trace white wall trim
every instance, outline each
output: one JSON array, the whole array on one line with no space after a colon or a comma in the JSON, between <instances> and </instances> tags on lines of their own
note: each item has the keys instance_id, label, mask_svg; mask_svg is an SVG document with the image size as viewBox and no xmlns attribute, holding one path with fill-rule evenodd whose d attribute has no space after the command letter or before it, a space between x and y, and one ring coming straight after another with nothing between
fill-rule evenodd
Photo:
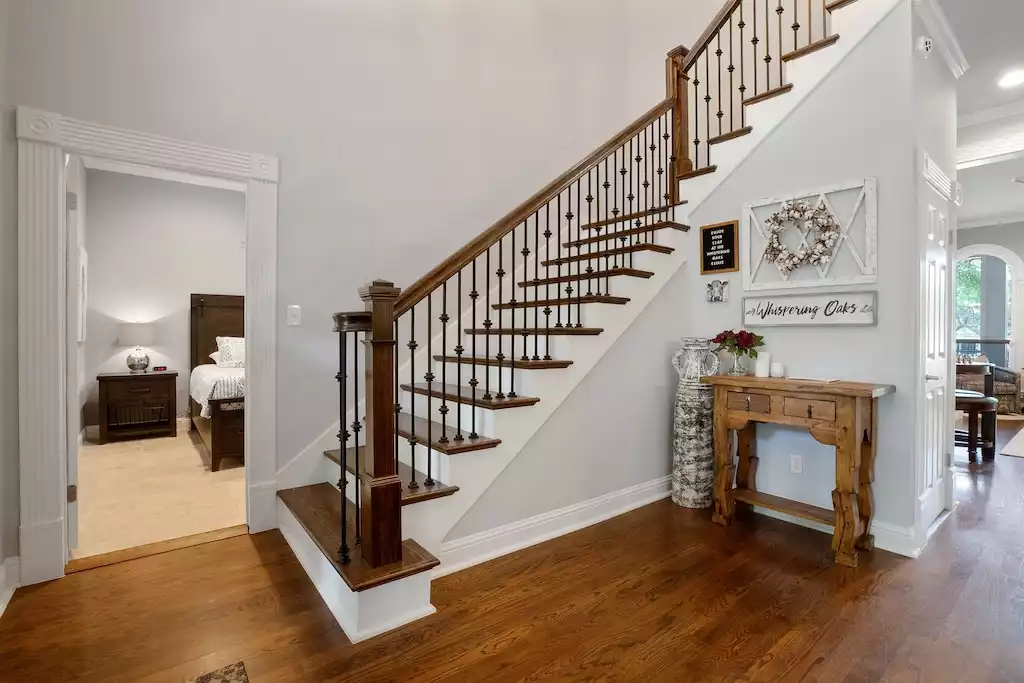
<instances>
[{"instance_id":1,"label":"white wall trim","mask_svg":"<svg viewBox=\"0 0 1024 683\"><path fill-rule=\"evenodd\" d=\"M1024 157L1024 132L998 137L979 141L975 143L959 146L957 150L957 169L962 170L984 165Z\"/></svg>"},{"instance_id":2,"label":"white wall trim","mask_svg":"<svg viewBox=\"0 0 1024 683\"><path fill-rule=\"evenodd\" d=\"M970 68L946 15L935 0L914 0L914 7L930 34L929 36L955 78L959 78Z\"/></svg>"},{"instance_id":3,"label":"white wall trim","mask_svg":"<svg viewBox=\"0 0 1024 683\"><path fill-rule=\"evenodd\" d=\"M968 220L959 219L957 230L963 230L1003 225L1013 223L1024 222L1024 211L1008 212L980 217Z\"/></svg>"},{"instance_id":4,"label":"white wall trim","mask_svg":"<svg viewBox=\"0 0 1024 683\"><path fill-rule=\"evenodd\" d=\"M1021 317L1024 313L1024 260L1015 252L1008 248L993 244L973 244L961 247L956 251L955 261L978 256L991 256L1002 260L1011 268L1014 285L1013 291L1012 332L1012 341L1009 351L1009 361L1011 369L1018 369L1020 358L1019 349L1024 340L1024 321Z\"/></svg>"},{"instance_id":5,"label":"white wall trim","mask_svg":"<svg viewBox=\"0 0 1024 683\"><path fill-rule=\"evenodd\" d=\"M1024 116L1024 101L1016 101L1005 104L979 110L971 113L958 116L958 128L965 128L987 123L994 122L1021 116Z\"/></svg>"},{"instance_id":6,"label":"white wall trim","mask_svg":"<svg viewBox=\"0 0 1024 683\"><path fill-rule=\"evenodd\" d=\"M65 156L70 153L102 160L230 180L244 186L247 200L246 329L248 364L253 370L247 379L246 442L247 494L269 488L276 479L276 302L278 161L272 157L222 149L91 123L27 107L17 107L18 191L19 405L32 407L19 414L20 540L20 582L26 585L61 577L68 557L66 525L67 429L66 267L67 249ZM248 504L248 522L253 533L277 524L272 495L251 495Z\"/></svg>"},{"instance_id":7,"label":"white wall trim","mask_svg":"<svg viewBox=\"0 0 1024 683\"><path fill-rule=\"evenodd\" d=\"M12 557L5 560L0 566L0 616L2 616L13 595L14 591L20 586L20 559L17 557Z\"/></svg>"},{"instance_id":8,"label":"white wall trim","mask_svg":"<svg viewBox=\"0 0 1024 683\"><path fill-rule=\"evenodd\" d=\"M670 496L671 476L665 476L568 506L482 532L443 543L441 549L441 565L433 571L434 578L446 575L584 528Z\"/></svg>"},{"instance_id":9,"label":"white wall trim","mask_svg":"<svg viewBox=\"0 0 1024 683\"><path fill-rule=\"evenodd\" d=\"M111 172L213 188L239 192L245 192L247 188L246 183L238 180L208 176L198 175L194 173L163 168L156 168L128 162L90 157L82 157L83 164L87 169Z\"/></svg>"},{"instance_id":10,"label":"white wall trim","mask_svg":"<svg viewBox=\"0 0 1024 683\"><path fill-rule=\"evenodd\" d=\"M920 554L923 546L916 539L913 528L909 527L901 527L886 523L873 520L871 524L871 532L875 538L875 547L884 550L903 556L916 559ZM786 513L755 506L753 511L762 515L815 530L833 536L833 527L790 515Z\"/></svg>"}]
</instances>

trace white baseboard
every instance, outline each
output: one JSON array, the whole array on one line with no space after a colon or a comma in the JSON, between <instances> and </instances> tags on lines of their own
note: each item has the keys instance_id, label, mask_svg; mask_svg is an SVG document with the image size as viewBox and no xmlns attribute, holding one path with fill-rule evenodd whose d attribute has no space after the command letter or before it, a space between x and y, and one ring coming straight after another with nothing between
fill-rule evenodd
<instances>
[{"instance_id":1,"label":"white baseboard","mask_svg":"<svg viewBox=\"0 0 1024 683\"><path fill-rule=\"evenodd\" d=\"M671 476L665 476L562 508L475 534L443 543L441 549L441 565L434 570L434 578L444 576L589 526L668 497L671 489Z\"/></svg>"},{"instance_id":2,"label":"white baseboard","mask_svg":"<svg viewBox=\"0 0 1024 683\"><path fill-rule=\"evenodd\" d=\"M873 521L871 525L871 532L875 538L875 547L884 550L907 557L916 558L921 554L921 548L917 542L912 527L901 527L883 522ZM754 511L759 514L795 524L831 535L833 534L833 527L800 518L781 512L755 506Z\"/></svg>"},{"instance_id":3,"label":"white baseboard","mask_svg":"<svg viewBox=\"0 0 1024 683\"><path fill-rule=\"evenodd\" d=\"M19 527L19 549L20 553L19 570L19 585L31 585L63 577L66 560L65 519L61 517L56 519L29 525L23 524Z\"/></svg>"},{"instance_id":4,"label":"white baseboard","mask_svg":"<svg viewBox=\"0 0 1024 683\"><path fill-rule=\"evenodd\" d=\"M14 592L20 585L20 561L18 557L13 557L5 560L0 566L0 617L3 614L12 597Z\"/></svg>"},{"instance_id":5,"label":"white baseboard","mask_svg":"<svg viewBox=\"0 0 1024 683\"><path fill-rule=\"evenodd\" d=\"M329 609L350 640L355 644L435 613L436 609L430 602L430 589L431 573L426 571L359 592L353 592L284 503L278 500L277 507L279 529Z\"/></svg>"},{"instance_id":6,"label":"white baseboard","mask_svg":"<svg viewBox=\"0 0 1024 683\"><path fill-rule=\"evenodd\" d=\"M269 530L277 527L276 496L278 488L276 481L249 484L248 489L247 504L248 502L247 519L250 533L257 533Z\"/></svg>"}]
</instances>

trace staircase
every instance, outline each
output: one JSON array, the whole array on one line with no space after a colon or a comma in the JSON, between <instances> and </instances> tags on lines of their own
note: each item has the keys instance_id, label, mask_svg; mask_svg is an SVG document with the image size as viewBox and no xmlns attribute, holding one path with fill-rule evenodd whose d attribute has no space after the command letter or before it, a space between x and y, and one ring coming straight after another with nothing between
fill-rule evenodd
<instances>
[{"instance_id":1,"label":"staircase","mask_svg":"<svg viewBox=\"0 0 1024 683\"><path fill-rule=\"evenodd\" d=\"M339 345L340 448L325 451L315 482L278 492L280 528L352 641L361 640L434 611L429 602L430 571L442 563L445 536L685 261L688 201L700 203L896 3L890 0L729 0L690 50L678 47L667 55L667 98L405 290L378 280L360 291L366 310L335 314ZM827 57L834 45L846 51Z\"/></svg>"}]
</instances>

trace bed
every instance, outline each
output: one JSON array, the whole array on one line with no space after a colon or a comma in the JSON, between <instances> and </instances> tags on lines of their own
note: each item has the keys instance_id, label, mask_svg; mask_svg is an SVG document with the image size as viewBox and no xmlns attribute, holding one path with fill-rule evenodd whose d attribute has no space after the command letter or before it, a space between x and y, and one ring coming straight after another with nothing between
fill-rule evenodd
<instances>
[{"instance_id":1,"label":"bed","mask_svg":"<svg viewBox=\"0 0 1024 683\"><path fill-rule=\"evenodd\" d=\"M190 328L189 429L198 433L204 456L212 472L218 471L224 458L232 458L244 461L244 400L245 368L219 368L209 354L218 351L217 336L244 337L244 297L235 295L191 294Z\"/></svg>"}]
</instances>

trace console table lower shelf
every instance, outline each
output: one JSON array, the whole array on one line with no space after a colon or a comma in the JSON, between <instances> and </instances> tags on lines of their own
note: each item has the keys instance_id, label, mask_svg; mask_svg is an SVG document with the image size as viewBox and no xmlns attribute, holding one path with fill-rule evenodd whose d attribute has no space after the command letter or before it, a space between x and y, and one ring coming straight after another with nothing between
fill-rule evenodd
<instances>
[{"instance_id":1,"label":"console table lower shelf","mask_svg":"<svg viewBox=\"0 0 1024 683\"><path fill-rule=\"evenodd\" d=\"M870 530L873 507L874 456L877 441L876 426L877 398L896 391L893 386L846 382L828 382L735 376L708 376L701 380L715 386L714 427L716 468L714 521L721 525L731 525L737 503L762 507L833 527L832 547L836 563L852 567L858 566L859 550L872 550L874 543ZM756 426L758 422L806 428L815 439L836 449L836 488L832 491L833 509L828 509L756 491ZM733 433L736 437L736 463L733 457Z\"/></svg>"}]
</instances>

